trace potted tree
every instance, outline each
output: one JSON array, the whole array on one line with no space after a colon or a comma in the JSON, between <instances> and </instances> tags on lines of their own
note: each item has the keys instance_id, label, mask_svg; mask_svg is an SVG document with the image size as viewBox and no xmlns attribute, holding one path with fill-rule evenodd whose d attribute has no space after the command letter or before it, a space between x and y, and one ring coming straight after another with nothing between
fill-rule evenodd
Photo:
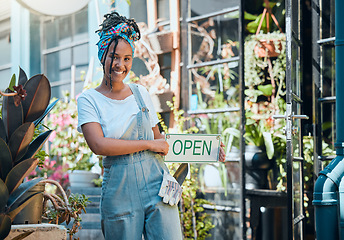
<instances>
[{"instance_id":1,"label":"potted tree","mask_svg":"<svg viewBox=\"0 0 344 240\"><path fill-rule=\"evenodd\" d=\"M27 196L24 195L42 180L42 178L38 178L30 181L22 182L38 164L39 160L36 155L53 130L44 131L35 138L34 137L35 130L44 118L56 104L57 100L49 104L51 91L49 81L42 73L34 76L28 80L24 71L20 69L18 84L17 85L15 75L13 75L8 89L4 92L0 92L3 97L2 109L2 118L0 118L0 167L1 171L0 178L0 238L3 239L9 234L12 223L17 215L29 204L36 200L42 202L42 195L38 194L40 192L33 192Z\"/></svg>"}]
</instances>

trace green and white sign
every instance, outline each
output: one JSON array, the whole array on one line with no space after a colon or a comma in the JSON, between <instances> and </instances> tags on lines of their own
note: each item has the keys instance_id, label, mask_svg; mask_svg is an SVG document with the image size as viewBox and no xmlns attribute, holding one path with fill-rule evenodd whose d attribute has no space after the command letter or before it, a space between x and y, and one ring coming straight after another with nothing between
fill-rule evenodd
<instances>
[{"instance_id":1,"label":"green and white sign","mask_svg":"<svg viewBox=\"0 0 344 240\"><path fill-rule=\"evenodd\" d=\"M165 158L166 162L203 162L217 162L219 158L220 142L220 134L166 134L166 140L169 145L169 151Z\"/></svg>"}]
</instances>

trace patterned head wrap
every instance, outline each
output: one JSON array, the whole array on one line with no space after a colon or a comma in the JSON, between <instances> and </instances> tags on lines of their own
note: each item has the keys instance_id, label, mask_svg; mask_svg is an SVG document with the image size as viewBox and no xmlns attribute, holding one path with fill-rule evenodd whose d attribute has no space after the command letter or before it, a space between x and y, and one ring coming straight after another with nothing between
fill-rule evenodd
<instances>
[{"instance_id":1,"label":"patterned head wrap","mask_svg":"<svg viewBox=\"0 0 344 240\"><path fill-rule=\"evenodd\" d=\"M132 49L132 56L134 56L135 47L133 43L135 41L139 40L139 34L135 31L133 27L129 26L128 24L124 22L125 23L121 23L116 26L111 28L107 31L101 31L97 33L100 37L100 39L98 43L97 42L98 48L98 57L101 62L102 58L111 41L114 37L118 36L126 40L130 45Z\"/></svg>"}]
</instances>

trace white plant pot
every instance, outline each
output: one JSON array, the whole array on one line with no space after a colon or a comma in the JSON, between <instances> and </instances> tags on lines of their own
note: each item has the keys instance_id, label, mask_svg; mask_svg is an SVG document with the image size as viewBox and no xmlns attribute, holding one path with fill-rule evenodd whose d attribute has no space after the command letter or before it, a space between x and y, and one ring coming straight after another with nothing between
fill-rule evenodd
<instances>
[{"instance_id":1,"label":"white plant pot","mask_svg":"<svg viewBox=\"0 0 344 240\"><path fill-rule=\"evenodd\" d=\"M71 187L95 187L95 184L91 181L94 179L98 179L100 175L99 174L84 170L76 170L72 171L69 171L69 180Z\"/></svg>"}]
</instances>

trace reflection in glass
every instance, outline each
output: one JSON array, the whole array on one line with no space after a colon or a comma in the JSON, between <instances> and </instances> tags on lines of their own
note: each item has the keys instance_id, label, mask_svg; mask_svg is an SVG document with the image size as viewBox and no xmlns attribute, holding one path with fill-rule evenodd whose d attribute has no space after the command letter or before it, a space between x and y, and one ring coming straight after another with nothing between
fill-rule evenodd
<instances>
[{"instance_id":1,"label":"reflection in glass","mask_svg":"<svg viewBox=\"0 0 344 240\"><path fill-rule=\"evenodd\" d=\"M225 63L223 64L191 69L192 76L191 80L192 88L192 95L196 97L197 108L193 109L210 109L232 107L239 107L239 92L238 69L238 62L233 62L231 63Z\"/></svg>"},{"instance_id":2,"label":"reflection in glass","mask_svg":"<svg viewBox=\"0 0 344 240\"><path fill-rule=\"evenodd\" d=\"M334 144L336 141L336 117L335 104L333 103L323 103L321 106L321 111L319 111L323 114L321 115L322 129L322 141L323 139L322 148L322 155L326 156L333 155L332 151L330 149L334 150Z\"/></svg>"},{"instance_id":3,"label":"reflection in glass","mask_svg":"<svg viewBox=\"0 0 344 240\"><path fill-rule=\"evenodd\" d=\"M334 0L328 1L330 0L321 0L320 3L322 7L321 8L321 16L320 21L321 21L320 25L322 26L321 29L322 32L321 39L325 39L327 38L334 37L335 35L335 2Z\"/></svg>"},{"instance_id":4,"label":"reflection in glass","mask_svg":"<svg viewBox=\"0 0 344 240\"><path fill-rule=\"evenodd\" d=\"M321 49L321 79L322 97L336 96L335 95L335 49L334 45L323 45Z\"/></svg>"},{"instance_id":5,"label":"reflection in glass","mask_svg":"<svg viewBox=\"0 0 344 240\"><path fill-rule=\"evenodd\" d=\"M190 23L191 31L192 58L190 64L194 64L218 59L224 59L236 56L238 56L238 19L227 18L226 15L222 15L215 17L206 19L195 22Z\"/></svg>"},{"instance_id":6,"label":"reflection in glass","mask_svg":"<svg viewBox=\"0 0 344 240\"><path fill-rule=\"evenodd\" d=\"M303 215L303 195L302 197L303 191L302 186L303 182L302 175L302 163L300 162L293 162L293 184L294 210L294 218L295 220L298 216ZM294 225L294 237L295 235L297 240L299 238L296 236L302 236L302 221L298 222L300 223Z\"/></svg>"}]
</instances>

